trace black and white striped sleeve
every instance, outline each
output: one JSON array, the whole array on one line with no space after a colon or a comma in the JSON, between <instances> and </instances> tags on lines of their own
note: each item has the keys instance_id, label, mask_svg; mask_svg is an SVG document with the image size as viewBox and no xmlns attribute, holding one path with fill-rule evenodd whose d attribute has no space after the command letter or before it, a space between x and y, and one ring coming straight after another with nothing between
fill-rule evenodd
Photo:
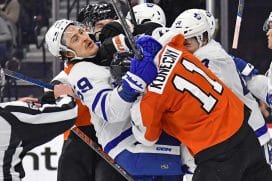
<instances>
[{"instance_id":1,"label":"black and white striped sleeve","mask_svg":"<svg viewBox=\"0 0 272 181\"><path fill-rule=\"evenodd\" d=\"M56 102L56 104L45 104L41 107L36 107L35 105L23 102L17 101L5 103L0 103L0 116L10 123L12 131L16 132L19 136L22 141L26 143L30 149L34 147L42 144L52 139L66 130L72 127L77 117L77 106L72 97L68 96L61 96Z\"/></svg>"},{"instance_id":2,"label":"black and white striped sleeve","mask_svg":"<svg viewBox=\"0 0 272 181\"><path fill-rule=\"evenodd\" d=\"M68 96L63 96L59 97L55 104L43 104L43 106L42 107L38 107L31 103L27 103L19 101L17 101L5 103L0 104L0 105L4 110L9 112L15 116L16 118L22 122L32 124L38 124L51 123L63 121L76 118L77 116L77 107L72 97Z\"/></svg>"}]
</instances>

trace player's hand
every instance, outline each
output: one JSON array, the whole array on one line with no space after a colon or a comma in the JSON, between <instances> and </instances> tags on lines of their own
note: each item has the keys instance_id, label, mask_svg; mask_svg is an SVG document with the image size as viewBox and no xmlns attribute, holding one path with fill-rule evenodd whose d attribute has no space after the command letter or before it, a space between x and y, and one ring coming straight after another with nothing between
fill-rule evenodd
<instances>
[{"instance_id":1,"label":"player's hand","mask_svg":"<svg viewBox=\"0 0 272 181\"><path fill-rule=\"evenodd\" d=\"M64 95L69 95L75 98L75 95L73 90L71 86L67 84L57 84L59 85L55 85L54 88L54 93L55 99L56 99L61 96Z\"/></svg>"},{"instance_id":2,"label":"player's hand","mask_svg":"<svg viewBox=\"0 0 272 181\"><path fill-rule=\"evenodd\" d=\"M244 78L247 78L253 75L255 75L259 73L259 72L252 64L248 63L249 62L239 57L233 56L232 57L237 69Z\"/></svg>"},{"instance_id":3,"label":"player's hand","mask_svg":"<svg viewBox=\"0 0 272 181\"><path fill-rule=\"evenodd\" d=\"M154 62L154 59L156 55L162 47L162 45L156 40L150 36L146 35L142 36L136 40L137 47L142 50L143 56L143 60L138 60L135 56L132 60L131 63L130 72L138 76L145 81L146 84L150 84L157 75L157 68Z\"/></svg>"},{"instance_id":4,"label":"player's hand","mask_svg":"<svg viewBox=\"0 0 272 181\"><path fill-rule=\"evenodd\" d=\"M34 103L38 102L38 98L28 97L23 97L21 98L20 98L16 101L29 102L27 103L31 102L35 102Z\"/></svg>"},{"instance_id":5,"label":"player's hand","mask_svg":"<svg viewBox=\"0 0 272 181\"><path fill-rule=\"evenodd\" d=\"M126 72L130 70L130 66L131 60L133 57L133 53L131 52L117 52L113 54L113 59L110 65L110 71L113 78L117 81L118 85L120 85L122 77L123 76L127 73Z\"/></svg>"}]
</instances>

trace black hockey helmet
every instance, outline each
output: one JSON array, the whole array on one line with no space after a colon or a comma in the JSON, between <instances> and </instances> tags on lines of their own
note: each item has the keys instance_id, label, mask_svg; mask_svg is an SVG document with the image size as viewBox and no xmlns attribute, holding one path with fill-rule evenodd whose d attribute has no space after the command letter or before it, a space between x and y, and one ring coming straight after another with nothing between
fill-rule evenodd
<instances>
[{"instance_id":1,"label":"black hockey helmet","mask_svg":"<svg viewBox=\"0 0 272 181\"><path fill-rule=\"evenodd\" d=\"M117 16L111 3L106 2L104 1L100 1L102 2L92 3L88 4L87 6L81 9L78 15L77 20L78 21L88 25L94 27L95 23L101 20L108 19L117 19Z\"/></svg>"}]
</instances>

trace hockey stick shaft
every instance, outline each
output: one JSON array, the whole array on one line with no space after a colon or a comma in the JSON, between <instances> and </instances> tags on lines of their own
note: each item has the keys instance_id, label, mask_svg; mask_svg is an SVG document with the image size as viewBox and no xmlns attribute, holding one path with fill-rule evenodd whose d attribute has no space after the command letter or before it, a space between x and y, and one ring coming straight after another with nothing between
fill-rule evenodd
<instances>
[{"instance_id":1,"label":"hockey stick shaft","mask_svg":"<svg viewBox=\"0 0 272 181\"><path fill-rule=\"evenodd\" d=\"M132 23L135 27L137 24L137 23L134 11L133 10L132 5L130 0L126 0L127 2L128 8L131 18Z\"/></svg>"},{"instance_id":2,"label":"hockey stick shaft","mask_svg":"<svg viewBox=\"0 0 272 181\"><path fill-rule=\"evenodd\" d=\"M134 179L119 165L106 153L105 153L99 145L90 138L82 131L77 127L73 127L75 128L72 128L72 131L83 141L90 147L99 155L106 161L117 171L125 178L129 181L134 181Z\"/></svg>"},{"instance_id":3,"label":"hockey stick shaft","mask_svg":"<svg viewBox=\"0 0 272 181\"><path fill-rule=\"evenodd\" d=\"M121 23L123 29L128 40L132 50L134 54L137 58L137 59L141 60L143 57L143 56L140 51L136 48L136 44L132 32L130 32L129 27L123 14L121 9L120 4L118 0L111 0L112 4L117 15Z\"/></svg>"},{"instance_id":4,"label":"hockey stick shaft","mask_svg":"<svg viewBox=\"0 0 272 181\"><path fill-rule=\"evenodd\" d=\"M42 81L40 80L34 79L30 77L24 75L20 73L16 72L6 69L2 69L5 75L7 75L7 76L22 80L29 83L36 85L40 87L45 88L52 90L53 90L53 85L50 84Z\"/></svg>"},{"instance_id":5,"label":"hockey stick shaft","mask_svg":"<svg viewBox=\"0 0 272 181\"><path fill-rule=\"evenodd\" d=\"M238 8L237 13L235 28L235 30L234 34L232 47L233 49L237 49L238 45L239 36L240 32L240 29L242 18L244 6L244 0L239 0Z\"/></svg>"},{"instance_id":6,"label":"hockey stick shaft","mask_svg":"<svg viewBox=\"0 0 272 181\"><path fill-rule=\"evenodd\" d=\"M99 155L106 161L116 170L125 178L129 181L133 181L134 179L120 166L106 153L103 151L101 147L97 144L82 131L77 127L75 127L71 129L75 134L89 146ZM53 90L53 85L36 79L26 76L20 73L15 72L7 69L2 69L5 75L10 76L10 77L26 81L27 82L36 85L40 87L45 88L52 90Z\"/></svg>"}]
</instances>

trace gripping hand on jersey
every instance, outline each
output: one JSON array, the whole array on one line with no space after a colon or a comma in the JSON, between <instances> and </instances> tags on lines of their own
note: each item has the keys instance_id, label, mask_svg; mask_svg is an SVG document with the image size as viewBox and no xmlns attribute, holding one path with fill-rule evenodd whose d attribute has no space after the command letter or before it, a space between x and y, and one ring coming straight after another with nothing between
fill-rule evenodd
<instances>
[{"instance_id":1,"label":"gripping hand on jersey","mask_svg":"<svg viewBox=\"0 0 272 181\"><path fill-rule=\"evenodd\" d=\"M157 75L157 69L155 64L154 63L154 59L159 50L162 48L161 44L153 38L150 36L144 35L140 37L136 40L136 42L137 48L141 50L143 54L143 59L139 61L136 57L132 58L130 67L130 71L127 72L122 78L122 85L124 90L122 91L126 91L126 95L130 95L128 99L124 98L127 100L131 102L135 100L139 94L139 93L143 93L145 91L146 85L150 84L155 78ZM122 93L121 95L119 91L119 93L122 98Z\"/></svg>"},{"instance_id":2,"label":"gripping hand on jersey","mask_svg":"<svg viewBox=\"0 0 272 181\"><path fill-rule=\"evenodd\" d=\"M146 35L140 37L136 40L137 48L141 50L143 54L143 60L138 60L135 56L132 60L131 63L130 72L138 76L142 79L143 79L146 84L150 84L153 81L157 74L157 70L156 66L154 62L154 59L156 55L162 47L162 45L156 40L150 36Z\"/></svg>"},{"instance_id":3,"label":"gripping hand on jersey","mask_svg":"<svg viewBox=\"0 0 272 181\"><path fill-rule=\"evenodd\" d=\"M232 55L233 60L235 63L237 69L243 77L244 78L249 78L253 75L255 75L259 73L258 69L256 69L253 65L249 63L245 60L241 58L233 56Z\"/></svg>"}]
</instances>

